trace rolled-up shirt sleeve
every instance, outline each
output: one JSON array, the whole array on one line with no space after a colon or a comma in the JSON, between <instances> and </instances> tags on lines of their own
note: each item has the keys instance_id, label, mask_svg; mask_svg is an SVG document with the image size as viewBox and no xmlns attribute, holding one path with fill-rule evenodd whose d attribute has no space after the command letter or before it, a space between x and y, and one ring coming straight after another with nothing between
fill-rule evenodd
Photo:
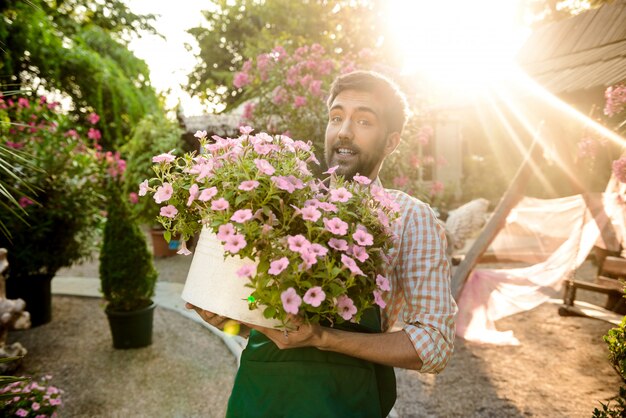
<instances>
[{"instance_id":1,"label":"rolled-up shirt sleeve","mask_svg":"<svg viewBox=\"0 0 626 418\"><path fill-rule=\"evenodd\" d=\"M403 329L410 338L423 365L420 371L426 373L438 373L445 367L453 351L455 325L454 320L458 308L450 292L450 267L446 252L447 243L443 226L439 223L430 207L418 201L404 215L398 258L394 273L405 303L400 318L404 324Z\"/></svg>"}]
</instances>

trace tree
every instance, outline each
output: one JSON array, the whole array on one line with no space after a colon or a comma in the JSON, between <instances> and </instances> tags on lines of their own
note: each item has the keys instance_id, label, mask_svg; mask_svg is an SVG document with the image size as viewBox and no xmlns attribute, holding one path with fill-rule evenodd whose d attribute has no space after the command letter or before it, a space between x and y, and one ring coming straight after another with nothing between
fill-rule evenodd
<instances>
[{"instance_id":1,"label":"tree","mask_svg":"<svg viewBox=\"0 0 626 418\"><path fill-rule=\"evenodd\" d=\"M305 45L319 44L327 50L337 53L356 53L365 48L385 51L385 31L383 15L384 1L352 1L344 0L332 2L325 0L294 1L288 0L219 0L213 9L203 13L207 21L206 27L198 27L188 30L199 42L200 51L199 56L200 62L190 75L188 89L190 93L198 95L214 104L225 104L227 109L235 107L242 102L241 90L231 89L234 73L239 71L244 61L271 50L278 44L292 50Z\"/></svg>"},{"instance_id":2,"label":"tree","mask_svg":"<svg viewBox=\"0 0 626 418\"><path fill-rule=\"evenodd\" d=\"M158 109L157 97L149 81L149 71L145 62L134 56L127 47L131 34L137 34L141 31L155 31L149 23L154 16L133 14L121 0L96 1L60 0L6 0L0 3L0 87L2 91L24 89L37 93L40 89L71 97L73 105L73 112L76 120L84 120L85 115L94 112L101 116L103 135L101 143L106 149L114 149L129 134L134 124L146 114Z\"/></svg>"}]
</instances>

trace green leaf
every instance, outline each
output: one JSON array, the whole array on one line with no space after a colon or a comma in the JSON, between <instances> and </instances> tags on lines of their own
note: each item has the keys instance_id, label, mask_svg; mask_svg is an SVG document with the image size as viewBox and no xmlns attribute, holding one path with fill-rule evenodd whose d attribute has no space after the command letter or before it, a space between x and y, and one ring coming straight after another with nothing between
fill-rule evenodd
<instances>
[{"instance_id":1,"label":"green leaf","mask_svg":"<svg viewBox=\"0 0 626 418\"><path fill-rule=\"evenodd\" d=\"M276 309L272 307L266 307L263 313L264 317L268 319L273 319L276 314Z\"/></svg>"}]
</instances>

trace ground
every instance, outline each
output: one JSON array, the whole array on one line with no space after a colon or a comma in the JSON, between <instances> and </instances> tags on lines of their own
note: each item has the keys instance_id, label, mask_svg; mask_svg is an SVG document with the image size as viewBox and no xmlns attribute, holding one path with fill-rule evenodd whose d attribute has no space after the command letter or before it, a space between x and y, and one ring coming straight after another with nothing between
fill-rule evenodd
<instances>
[{"instance_id":1,"label":"ground","mask_svg":"<svg viewBox=\"0 0 626 418\"><path fill-rule=\"evenodd\" d=\"M23 372L36 375L53 374L52 383L65 390L63 416L115 417L120 416L154 417L158 416L223 417L237 365L221 341L202 327L174 312L160 308L156 310L154 343L151 347L137 350L115 350L111 348L109 331L100 301L96 299L55 296L53 302L53 320L50 324L22 332L12 332L10 341L19 341L30 350L23 366ZM547 303L533 310L500 320L497 325L500 330L513 330L522 345L504 346L481 345L457 339L454 354L446 370L437 376L397 369L398 397L395 409L400 417L590 417L594 409L617 393L621 380L607 361L608 351L602 337L613 325L593 319L557 316L558 305ZM175 257L155 260L162 280L183 282L191 258ZM60 272L67 276L97 277L97 263L90 263ZM580 298L600 303L598 296L581 292Z\"/></svg>"}]
</instances>

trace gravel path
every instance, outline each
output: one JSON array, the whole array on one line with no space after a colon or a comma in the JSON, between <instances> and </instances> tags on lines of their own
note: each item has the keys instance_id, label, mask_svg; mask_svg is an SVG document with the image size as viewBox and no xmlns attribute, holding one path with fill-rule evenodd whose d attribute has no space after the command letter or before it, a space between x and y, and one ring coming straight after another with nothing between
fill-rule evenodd
<instances>
[{"instance_id":1,"label":"gravel path","mask_svg":"<svg viewBox=\"0 0 626 418\"><path fill-rule=\"evenodd\" d=\"M160 308L155 311L154 344L148 348L133 350L114 350L101 301L97 299L54 296L53 301L53 322L31 330L10 333L10 341L20 341L29 351L22 370L37 377L47 374L53 375L52 383L66 391L61 417L223 417L236 369L235 360L220 339L201 326L175 312ZM522 343L516 347L484 346L457 340L455 352L446 370L438 376L424 375L412 371L398 370L398 399L395 409L400 417L589 417L594 408L617 393L621 381L608 364L606 347L601 337L611 328L610 324L590 319L558 316L556 304L544 304L537 309L500 320L497 325L501 330L512 329ZM162 281L184 282L191 257L177 256L154 260ZM97 277L97 261L61 271L60 275L78 277Z\"/></svg>"}]
</instances>

